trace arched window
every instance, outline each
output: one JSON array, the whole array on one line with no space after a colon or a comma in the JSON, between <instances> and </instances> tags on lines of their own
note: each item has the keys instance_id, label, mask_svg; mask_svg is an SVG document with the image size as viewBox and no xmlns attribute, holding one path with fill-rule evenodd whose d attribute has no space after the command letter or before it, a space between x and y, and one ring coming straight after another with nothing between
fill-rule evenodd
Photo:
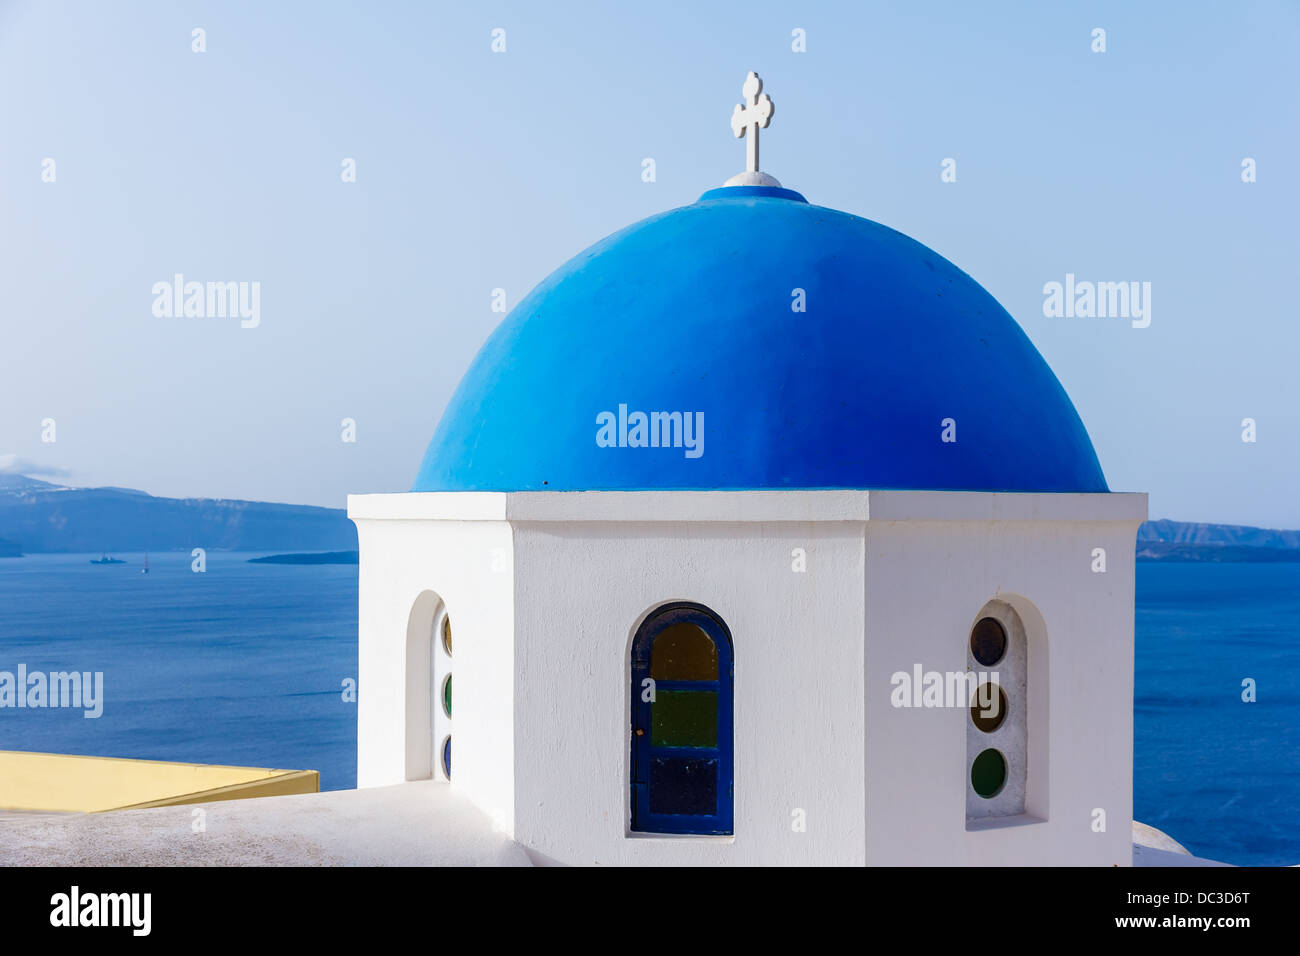
<instances>
[{"instance_id":1,"label":"arched window","mask_svg":"<svg viewBox=\"0 0 1300 956\"><path fill-rule=\"evenodd\" d=\"M430 680L432 731L432 739L435 750L433 762L437 769L435 779L451 780L452 684L452 622L445 606L435 624L432 643Z\"/></svg>"},{"instance_id":2,"label":"arched window","mask_svg":"<svg viewBox=\"0 0 1300 956\"><path fill-rule=\"evenodd\" d=\"M967 722L967 776L966 799L968 826L986 818L1016 816L1026 813L1028 745L1028 648L1025 628L1017 612L1007 603L997 600L989 602L981 611L970 632L967 647L967 670L970 693L970 718Z\"/></svg>"},{"instance_id":3,"label":"arched window","mask_svg":"<svg viewBox=\"0 0 1300 956\"><path fill-rule=\"evenodd\" d=\"M633 640L631 666L631 827L632 831L685 834L732 834L733 825L733 663L730 633L720 618L700 604L678 603L658 608L642 624Z\"/></svg>"},{"instance_id":4,"label":"arched window","mask_svg":"<svg viewBox=\"0 0 1300 956\"><path fill-rule=\"evenodd\" d=\"M430 589L417 596L408 619L406 649L406 745L406 780L434 779L449 780L451 751L451 622L443 599Z\"/></svg>"}]
</instances>

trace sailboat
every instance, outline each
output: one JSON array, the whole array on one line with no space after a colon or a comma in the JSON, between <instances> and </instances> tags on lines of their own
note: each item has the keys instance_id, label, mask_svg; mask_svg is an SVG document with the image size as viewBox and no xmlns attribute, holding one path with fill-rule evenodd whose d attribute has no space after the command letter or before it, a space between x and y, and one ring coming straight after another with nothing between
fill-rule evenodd
<instances>
[{"instance_id":1,"label":"sailboat","mask_svg":"<svg viewBox=\"0 0 1300 956\"><path fill-rule=\"evenodd\" d=\"M144 564L141 570L142 574L149 574L149 569L148 552L146 552L144 560Z\"/></svg>"}]
</instances>

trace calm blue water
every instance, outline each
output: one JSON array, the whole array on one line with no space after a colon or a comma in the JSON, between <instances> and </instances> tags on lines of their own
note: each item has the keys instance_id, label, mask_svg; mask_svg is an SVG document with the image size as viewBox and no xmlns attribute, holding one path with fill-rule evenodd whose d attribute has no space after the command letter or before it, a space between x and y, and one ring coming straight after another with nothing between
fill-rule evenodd
<instances>
[{"instance_id":1,"label":"calm blue water","mask_svg":"<svg viewBox=\"0 0 1300 956\"><path fill-rule=\"evenodd\" d=\"M1137 564L1134 817L1168 832L1197 855L1239 864L1300 864L1300 564ZM1242 703L1242 679L1253 678L1257 685L1257 703Z\"/></svg>"},{"instance_id":2,"label":"calm blue water","mask_svg":"<svg viewBox=\"0 0 1300 956\"><path fill-rule=\"evenodd\" d=\"M101 719L84 719L80 711L0 709L0 748L320 770L324 790L355 786L356 706L341 699L341 681L356 674L356 566L251 565L246 554L209 552L206 574L192 574L188 554L153 554L149 576L139 574L142 555L125 555L128 565L91 566L88 555L46 555L0 560L0 670L103 670L106 705ZM1135 817L1165 830L1198 855L1241 864L1300 864L1300 564L1141 564L1138 569L1135 747ZM1258 703L1241 703L1241 680L1256 679Z\"/></svg>"},{"instance_id":3,"label":"calm blue water","mask_svg":"<svg viewBox=\"0 0 1300 956\"><path fill-rule=\"evenodd\" d=\"M206 573L192 573L188 553L151 553L149 575L140 574L143 555L114 554L129 561L126 565L90 566L91 555L42 555L0 560L0 670L14 672L21 662L30 670L104 671L103 716L88 720L75 710L0 708L0 749L58 752L321 771L322 790L355 787L356 705L341 699L341 681L357 674L357 566L296 566L247 564L250 554L208 551Z\"/></svg>"}]
</instances>

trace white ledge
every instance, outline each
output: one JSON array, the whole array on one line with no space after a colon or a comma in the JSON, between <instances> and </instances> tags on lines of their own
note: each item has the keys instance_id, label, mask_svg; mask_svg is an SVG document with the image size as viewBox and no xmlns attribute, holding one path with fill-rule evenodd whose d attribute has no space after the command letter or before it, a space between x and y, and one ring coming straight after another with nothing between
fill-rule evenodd
<instances>
[{"instance_id":1,"label":"white ledge","mask_svg":"<svg viewBox=\"0 0 1300 956\"><path fill-rule=\"evenodd\" d=\"M1137 524L1147 519L1146 493L1033 493L855 490L655 491L509 492L421 492L348 496L348 515L352 520L553 521L617 522L622 521L817 522L911 521L1086 522L1108 521Z\"/></svg>"}]
</instances>

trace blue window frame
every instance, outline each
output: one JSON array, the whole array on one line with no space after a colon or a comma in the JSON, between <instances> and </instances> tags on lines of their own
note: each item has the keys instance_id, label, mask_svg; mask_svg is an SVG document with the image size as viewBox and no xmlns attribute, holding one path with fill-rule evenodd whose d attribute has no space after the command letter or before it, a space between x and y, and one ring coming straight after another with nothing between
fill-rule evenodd
<instances>
[{"instance_id":1,"label":"blue window frame","mask_svg":"<svg viewBox=\"0 0 1300 956\"><path fill-rule=\"evenodd\" d=\"M730 633L720 618L703 605L682 602L663 606L652 613L640 627L633 641L631 667L631 825L632 831L683 834L731 834L733 830L733 650Z\"/></svg>"}]
</instances>

